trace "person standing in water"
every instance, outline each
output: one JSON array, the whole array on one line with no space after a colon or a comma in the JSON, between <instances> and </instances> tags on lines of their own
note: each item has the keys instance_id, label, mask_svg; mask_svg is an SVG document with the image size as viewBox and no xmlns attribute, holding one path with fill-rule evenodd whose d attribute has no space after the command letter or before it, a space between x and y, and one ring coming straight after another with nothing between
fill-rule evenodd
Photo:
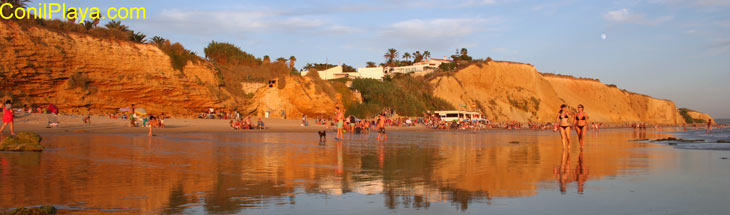
<instances>
[{"instance_id":1,"label":"person standing in water","mask_svg":"<svg viewBox=\"0 0 730 215\"><path fill-rule=\"evenodd\" d=\"M584 141L588 123L587 122L588 116L584 111L584 106L580 103L577 108L578 108L578 112L575 116L575 123L574 123L578 138L581 150L584 146Z\"/></svg>"},{"instance_id":2,"label":"person standing in water","mask_svg":"<svg viewBox=\"0 0 730 215\"><path fill-rule=\"evenodd\" d=\"M14 117L12 107L11 100L7 100L3 106L3 124L1 128L0 129L0 134L2 134L2 133L8 124L10 126L10 130L11 136L15 136L14 129L14 124L13 126Z\"/></svg>"},{"instance_id":3,"label":"person standing in water","mask_svg":"<svg viewBox=\"0 0 730 215\"><path fill-rule=\"evenodd\" d=\"M562 104L560 108L560 110L557 117L559 127L558 128L560 132L563 149L564 150L568 148L569 147L570 139L570 133L571 121L570 123L571 118L568 113L567 109L567 105L563 104Z\"/></svg>"},{"instance_id":4,"label":"person standing in water","mask_svg":"<svg viewBox=\"0 0 730 215\"><path fill-rule=\"evenodd\" d=\"M712 134L712 119L708 119L707 127L706 130L706 134Z\"/></svg>"},{"instance_id":5,"label":"person standing in water","mask_svg":"<svg viewBox=\"0 0 730 215\"><path fill-rule=\"evenodd\" d=\"M335 138L337 140L342 140L343 138L343 131L344 117L345 119L344 114L340 109L339 107L336 107L336 118L335 116L336 124L337 134Z\"/></svg>"},{"instance_id":6,"label":"person standing in water","mask_svg":"<svg viewBox=\"0 0 730 215\"><path fill-rule=\"evenodd\" d=\"M379 117L377 124L378 134L378 138L377 136L376 140L380 140L382 134L383 137L383 140L386 141L387 139L387 135L385 131L385 113L382 113Z\"/></svg>"},{"instance_id":7,"label":"person standing in water","mask_svg":"<svg viewBox=\"0 0 730 215\"><path fill-rule=\"evenodd\" d=\"M151 114L149 118L150 124L147 126L149 127L149 131L148 136L152 136L152 128L154 127L153 125L157 123L151 123L157 119L153 116Z\"/></svg>"}]
</instances>

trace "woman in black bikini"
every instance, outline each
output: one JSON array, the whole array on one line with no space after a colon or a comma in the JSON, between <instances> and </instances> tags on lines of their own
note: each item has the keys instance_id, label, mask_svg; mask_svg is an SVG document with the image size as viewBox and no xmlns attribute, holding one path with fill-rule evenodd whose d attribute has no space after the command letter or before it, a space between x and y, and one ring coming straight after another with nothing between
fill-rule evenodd
<instances>
[{"instance_id":1,"label":"woman in black bikini","mask_svg":"<svg viewBox=\"0 0 730 215\"><path fill-rule=\"evenodd\" d=\"M584 106L580 103L577 108L578 108L578 112L575 117L575 130L576 130L579 141L580 146L581 150L584 146L585 132L586 134L588 122L587 124L588 115L584 112Z\"/></svg>"},{"instance_id":2,"label":"woman in black bikini","mask_svg":"<svg viewBox=\"0 0 730 215\"><path fill-rule=\"evenodd\" d=\"M569 147L570 139L570 131L571 123L570 121L571 119L568 113L567 109L567 105L563 104L562 104L560 108L561 108L559 112L557 117L558 121L559 129L561 136L562 145L564 150L568 148Z\"/></svg>"}]
</instances>

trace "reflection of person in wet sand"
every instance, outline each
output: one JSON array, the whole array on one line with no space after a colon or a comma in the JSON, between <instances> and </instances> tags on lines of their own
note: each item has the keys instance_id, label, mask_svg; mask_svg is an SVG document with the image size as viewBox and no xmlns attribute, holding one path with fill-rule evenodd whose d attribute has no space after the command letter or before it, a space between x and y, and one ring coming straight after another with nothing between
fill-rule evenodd
<instances>
[{"instance_id":1,"label":"reflection of person in wet sand","mask_svg":"<svg viewBox=\"0 0 730 215\"><path fill-rule=\"evenodd\" d=\"M578 163L576 167L575 174L575 180L577 181L578 187L578 193L583 195L584 191L584 186L587 179L588 178L589 170L585 165L584 155L583 150L580 150L579 156L578 159Z\"/></svg>"},{"instance_id":2,"label":"reflection of person in wet sand","mask_svg":"<svg viewBox=\"0 0 730 215\"><path fill-rule=\"evenodd\" d=\"M577 134L579 140L580 148L583 148L584 146L585 133L587 130L587 122L588 116L584 111L584 106L580 103L577 108L578 108L578 112L575 116L575 127Z\"/></svg>"},{"instance_id":3,"label":"reflection of person in wet sand","mask_svg":"<svg viewBox=\"0 0 730 215\"><path fill-rule=\"evenodd\" d=\"M707 124L706 133L707 134L712 134L712 119L709 119Z\"/></svg>"},{"instance_id":4,"label":"reflection of person in wet sand","mask_svg":"<svg viewBox=\"0 0 730 215\"><path fill-rule=\"evenodd\" d=\"M340 176L342 175L344 171L343 152L342 145L342 141L338 141L336 145L337 155L337 168L336 173L339 177Z\"/></svg>"},{"instance_id":5,"label":"reflection of person in wet sand","mask_svg":"<svg viewBox=\"0 0 730 215\"><path fill-rule=\"evenodd\" d=\"M378 142L377 146L378 148L378 159L379 167L382 169L384 165L384 143L382 142Z\"/></svg>"},{"instance_id":6,"label":"reflection of person in wet sand","mask_svg":"<svg viewBox=\"0 0 730 215\"><path fill-rule=\"evenodd\" d=\"M561 104L560 110L557 117L559 127L558 128L560 132L561 136L562 145L564 150L568 148L569 147L570 139L570 131L571 123L570 121L571 119L566 109L567 109L567 105L563 104L562 106Z\"/></svg>"},{"instance_id":7,"label":"reflection of person in wet sand","mask_svg":"<svg viewBox=\"0 0 730 215\"><path fill-rule=\"evenodd\" d=\"M562 155L560 165L558 169L558 167L554 168L553 173L557 178L560 186L560 193L565 194L567 189L567 185L569 181L570 170L569 163L569 155L568 150L562 150Z\"/></svg>"}]
</instances>

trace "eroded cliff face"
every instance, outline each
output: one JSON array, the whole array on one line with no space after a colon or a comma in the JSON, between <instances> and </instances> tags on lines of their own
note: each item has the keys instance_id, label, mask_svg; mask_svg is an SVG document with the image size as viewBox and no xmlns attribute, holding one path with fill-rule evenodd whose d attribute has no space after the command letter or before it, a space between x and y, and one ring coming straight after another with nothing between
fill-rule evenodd
<instances>
[{"instance_id":1,"label":"eroded cliff face","mask_svg":"<svg viewBox=\"0 0 730 215\"><path fill-rule=\"evenodd\" d=\"M435 94L451 103L456 107L465 104L468 109L475 107L481 109L490 120L503 121L536 122L554 122L560 105L564 103L574 110L578 104L583 104L592 121L608 123L641 122L664 124L682 124L683 120L673 102L630 92L606 85L596 80L541 74L531 65L507 62L490 62L487 64L473 65L457 72L451 76L443 76L434 79L431 83L435 85Z\"/></svg>"},{"instance_id":2,"label":"eroded cliff face","mask_svg":"<svg viewBox=\"0 0 730 215\"><path fill-rule=\"evenodd\" d=\"M712 120L714 124L715 123L716 123L714 118L713 118L709 115L708 114L695 111L691 110L686 110L688 115L694 120L698 120L704 123L707 122L709 121L707 120Z\"/></svg>"},{"instance_id":3,"label":"eroded cliff face","mask_svg":"<svg viewBox=\"0 0 730 215\"><path fill-rule=\"evenodd\" d=\"M251 104L246 107L249 114L261 117L265 115L268 111L271 117L282 117L282 110L288 119L299 119L304 113L311 117L333 115L336 105L340 105L341 96L337 95L333 98L322 91L317 89L313 80L309 77L289 76L285 76L283 81L279 80L277 84L285 84L281 90L278 85L261 87L257 90ZM322 83L328 84L326 81Z\"/></svg>"},{"instance_id":4,"label":"eroded cliff face","mask_svg":"<svg viewBox=\"0 0 730 215\"><path fill-rule=\"evenodd\" d=\"M552 85L559 96L571 107L575 107L579 104L585 105L585 110L593 121L617 123L624 122L645 122L663 124L682 124L683 120L672 101L659 99L643 95L630 92L606 85L596 80L574 78L550 75L544 75L545 79Z\"/></svg>"},{"instance_id":5,"label":"eroded cliff face","mask_svg":"<svg viewBox=\"0 0 730 215\"><path fill-rule=\"evenodd\" d=\"M172 68L169 56L155 46L122 41L96 38L86 35L71 33L58 33L35 27L24 30L12 22L0 22L0 74L2 75L0 89L6 97L11 95L25 104L56 104L62 111L81 113L105 113L135 104L153 113L184 114L209 108L224 108L231 98L226 92L219 90L213 67L204 61L190 62L180 71Z\"/></svg>"},{"instance_id":6,"label":"eroded cliff face","mask_svg":"<svg viewBox=\"0 0 730 215\"><path fill-rule=\"evenodd\" d=\"M490 62L489 64L473 65L459 71L450 76L443 76L432 80L435 95L449 102L455 107L465 107L470 110L480 110L485 113L488 119L496 121L518 121L522 122L535 121L543 122L552 120L556 115L556 109L561 103L550 83L542 77L532 65L501 62Z\"/></svg>"},{"instance_id":7,"label":"eroded cliff face","mask_svg":"<svg viewBox=\"0 0 730 215\"><path fill-rule=\"evenodd\" d=\"M222 110L249 110L262 116L264 110L271 110L275 117L280 115L280 110L284 109L290 116L298 115L303 113L313 115L332 112L327 108L333 108L336 102L319 92L301 87L311 85L311 80L287 77L285 89L272 89L263 84L241 84L252 88L245 90L255 92L253 98L245 98L232 94L220 86L220 76L212 64L204 60L189 61L182 71L172 68L170 57L156 46L152 45L98 38L76 33L60 33L37 27L23 29L12 22L0 22L0 98L5 99L13 98L17 102L30 105L35 104L40 105L55 104L65 113L110 113L133 104L155 114L164 113L175 116L192 116L199 112L204 112L211 108ZM260 104L270 104L267 108Z\"/></svg>"}]
</instances>

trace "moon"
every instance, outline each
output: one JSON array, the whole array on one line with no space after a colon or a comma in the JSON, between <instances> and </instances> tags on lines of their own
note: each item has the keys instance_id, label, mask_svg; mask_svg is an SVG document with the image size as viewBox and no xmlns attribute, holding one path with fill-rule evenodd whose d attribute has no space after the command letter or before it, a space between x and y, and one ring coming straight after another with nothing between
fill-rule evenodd
<instances>
[{"instance_id":1,"label":"moon","mask_svg":"<svg viewBox=\"0 0 730 215\"><path fill-rule=\"evenodd\" d=\"M607 38L607 35L604 33L601 34L601 39L604 40L608 39Z\"/></svg>"}]
</instances>

